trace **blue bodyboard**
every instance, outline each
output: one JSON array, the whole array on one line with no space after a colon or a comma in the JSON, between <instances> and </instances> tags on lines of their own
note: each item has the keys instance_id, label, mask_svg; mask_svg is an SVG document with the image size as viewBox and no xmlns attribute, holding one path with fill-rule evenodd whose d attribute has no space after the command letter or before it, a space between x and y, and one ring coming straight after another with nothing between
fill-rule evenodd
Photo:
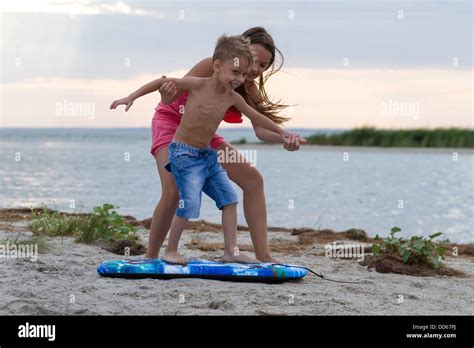
<instances>
[{"instance_id":1,"label":"blue bodyboard","mask_svg":"<svg viewBox=\"0 0 474 348\"><path fill-rule=\"evenodd\" d=\"M126 278L156 278L161 279L184 278L197 278L221 280L234 281L276 283L301 279L307 275L307 270L302 267L294 265L284 265L268 263L226 263L199 259L191 260L185 265L180 265L172 264L160 259L137 259L133 260L108 260L101 263L97 270L100 275L105 277Z\"/></svg>"}]
</instances>

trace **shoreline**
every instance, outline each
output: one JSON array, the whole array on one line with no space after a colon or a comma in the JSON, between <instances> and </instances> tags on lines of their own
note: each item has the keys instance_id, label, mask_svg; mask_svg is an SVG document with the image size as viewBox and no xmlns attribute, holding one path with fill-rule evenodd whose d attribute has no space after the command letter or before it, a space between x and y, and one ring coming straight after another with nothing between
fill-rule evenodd
<instances>
[{"instance_id":1,"label":"shoreline","mask_svg":"<svg viewBox=\"0 0 474 348\"><path fill-rule=\"evenodd\" d=\"M331 279L361 282L357 284L336 283L323 280L310 274L301 281L278 284L239 283L198 279L178 279L168 280L142 279L138 280L103 278L97 274L96 267L105 259L139 258L144 256L121 257L102 248L97 244L84 244L75 242L73 237L44 237L51 247L48 252L39 254L37 262L26 258L0 258L3 274L0 292L0 314L5 315L437 315L474 315L471 303L474 256L461 253L458 257L448 256L444 262L448 266L466 273L466 277L431 276L423 277L389 273L379 273L360 264L356 258L325 257L325 245L332 243L356 243L369 246L371 239L358 230L339 232L328 230L320 231L318 236L310 229L281 229L273 227L269 230L269 240L273 256L282 262L306 266ZM188 227L183 234L179 249L187 258L217 259L222 256L223 238L218 224L198 221ZM21 235L24 239L33 235L27 228L29 209L0 209L0 239ZM128 222L136 224L138 236L142 243L147 243L149 218L141 221L127 216ZM242 225L238 232L239 245L242 251L252 256L250 235ZM463 245L471 250L474 246Z\"/></svg>"},{"instance_id":2,"label":"shoreline","mask_svg":"<svg viewBox=\"0 0 474 348\"><path fill-rule=\"evenodd\" d=\"M474 128L441 127L429 128L376 128L372 126L357 126L350 128L311 128L289 127L286 131L299 133L308 140L307 146L312 145L323 146L346 147L391 148L414 149L459 149L474 150ZM104 132L143 132L142 136L149 131L149 127L98 127L94 128L83 127L0 127L0 132L57 132L53 135L49 134L46 139L53 140L61 131L75 133L88 132L92 135ZM229 135L223 134L229 143L235 145L259 145L264 143L257 140L252 127L221 127L220 131ZM230 133L246 133L238 136Z\"/></svg>"},{"instance_id":3,"label":"shoreline","mask_svg":"<svg viewBox=\"0 0 474 348\"><path fill-rule=\"evenodd\" d=\"M346 149L354 149L366 152L375 151L385 151L396 152L398 151L404 153L410 152L433 153L446 153L461 152L469 154L474 154L474 148L436 147L392 147L374 146L352 145L338 145L306 144L300 147L299 152L305 149L314 149L314 148L327 150L338 151ZM244 144L230 141L231 144L237 146L238 148L242 148L254 146L281 147L283 144L273 144L261 142L248 142Z\"/></svg>"}]
</instances>

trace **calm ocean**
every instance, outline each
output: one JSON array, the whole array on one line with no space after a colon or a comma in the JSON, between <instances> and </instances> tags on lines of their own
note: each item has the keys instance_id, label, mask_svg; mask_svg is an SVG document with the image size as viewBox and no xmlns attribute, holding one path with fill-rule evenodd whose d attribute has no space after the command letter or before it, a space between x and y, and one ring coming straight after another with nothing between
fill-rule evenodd
<instances>
[{"instance_id":1,"label":"calm ocean","mask_svg":"<svg viewBox=\"0 0 474 348\"><path fill-rule=\"evenodd\" d=\"M474 217L474 151L467 149L397 149L318 146L303 146L299 152L286 152L281 145L235 145L240 149L249 151L255 156L256 166L264 177L269 225L291 227L318 227L342 230L354 227L364 229L371 235L387 235L393 226L400 226L405 236L420 234L425 236L441 230L452 242L473 242ZM159 198L161 189L154 158L149 154L151 135L149 129L0 129L0 161L1 207L27 207L45 204L52 208L65 211L86 211L97 205L111 203L120 207L119 211L141 219L150 217ZM210 199L203 194L201 218L214 222L220 222L220 213ZM225 129L219 132L230 142L244 138L251 142L256 141L251 129ZM246 224L240 203L239 205L239 224ZM302 135L314 134L317 130L299 130ZM236 187L241 199L243 193Z\"/></svg>"}]
</instances>

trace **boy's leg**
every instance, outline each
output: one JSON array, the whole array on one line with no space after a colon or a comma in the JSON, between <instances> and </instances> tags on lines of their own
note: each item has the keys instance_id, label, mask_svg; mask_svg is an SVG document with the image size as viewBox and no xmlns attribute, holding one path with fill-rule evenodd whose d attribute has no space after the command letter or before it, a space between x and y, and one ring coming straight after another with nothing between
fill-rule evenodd
<instances>
[{"instance_id":1,"label":"boy's leg","mask_svg":"<svg viewBox=\"0 0 474 348\"><path fill-rule=\"evenodd\" d=\"M166 165L167 170L170 170L174 177L179 193L179 197L178 208L171 224L169 240L163 259L171 263L185 264L187 261L179 255L177 251L180 237L189 218L198 218L201 202L201 196L202 188L206 179L206 162L202 157L198 156L199 150L183 144L171 143L169 146L170 151L169 156L171 162Z\"/></svg>"},{"instance_id":2,"label":"boy's leg","mask_svg":"<svg viewBox=\"0 0 474 348\"><path fill-rule=\"evenodd\" d=\"M240 253L237 244L237 203L226 205L222 208L222 223L224 235L224 243L225 249L223 259L226 262L241 262L246 263L257 262L257 261L245 255Z\"/></svg>"},{"instance_id":3,"label":"boy's leg","mask_svg":"<svg viewBox=\"0 0 474 348\"><path fill-rule=\"evenodd\" d=\"M182 264L186 264L187 260L178 254L178 248L179 240L187 222L187 220L175 215L171 225L168 243L164 256L161 258L164 260L171 263Z\"/></svg>"},{"instance_id":4,"label":"boy's leg","mask_svg":"<svg viewBox=\"0 0 474 348\"><path fill-rule=\"evenodd\" d=\"M222 210L222 221L224 236L224 240L225 250L223 260L229 262L258 262L240 253L237 246L237 208L238 198L225 170L220 165L217 161L217 153L210 154L212 164L209 169L209 175L204 184L203 191L211 198L215 201L218 209Z\"/></svg>"}]
</instances>

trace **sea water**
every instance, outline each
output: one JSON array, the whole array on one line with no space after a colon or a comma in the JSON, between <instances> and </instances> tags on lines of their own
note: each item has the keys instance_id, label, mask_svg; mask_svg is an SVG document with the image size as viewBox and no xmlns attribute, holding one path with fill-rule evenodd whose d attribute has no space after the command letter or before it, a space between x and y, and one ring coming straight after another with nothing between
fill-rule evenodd
<instances>
[{"instance_id":1,"label":"sea water","mask_svg":"<svg viewBox=\"0 0 474 348\"><path fill-rule=\"evenodd\" d=\"M415 149L323 146L302 146L299 151L289 152L280 145L233 145L255 155L255 166L264 178L268 221L268 226L329 228L339 231L351 228L361 228L371 236L388 234L393 226L401 227L403 236L431 234L440 231L453 242L473 242L474 220L474 153L471 149ZM0 207L5 208L47 205L51 208L64 211L90 211L94 206L110 203L120 207L119 213L132 215L140 219L151 217L160 196L161 188L155 161L149 152L151 139L150 129L0 129ZM204 195L200 218L213 222L221 222L221 214L209 198ZM244 138L251 143L257 140L250 129L219 130L229 142ZM240 198L238 209L238 223L245 225L242 190L235 186ZM297 130L304 136L314 133L318 130Z\"/></svg>"}]
</instances>

